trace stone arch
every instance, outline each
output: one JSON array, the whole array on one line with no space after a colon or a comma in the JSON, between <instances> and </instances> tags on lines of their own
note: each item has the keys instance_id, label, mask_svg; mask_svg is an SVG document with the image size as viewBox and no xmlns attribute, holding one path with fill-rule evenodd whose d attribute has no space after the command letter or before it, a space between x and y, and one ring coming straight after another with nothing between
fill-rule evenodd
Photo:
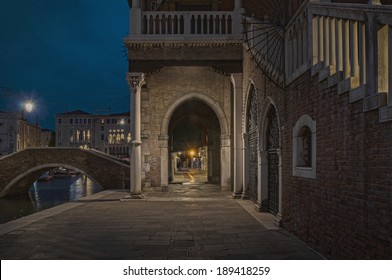
<instances>
[{"instance_id":1,"label":"stone arch","mask_svg":"<svg viewBox=\"0 0 392 280\"><path fill-rule=\"evenodd\" d=\"M0 159L0 170L4 171L4 176L0 176L0 197L15 195L25 192L36 179L45 172L55 167L61 166L80 171L87 175L98 185L103 189L119 189L124 188L129 179L129 164L103 153L91 150L87 150L78 148L29 148L9 155Z\"/></svg>"},{"instance_id":2,"label":"stone arch","mask_svg":"<svg viewBox=\"0 0 392 280\"><path fill-rule=\"evenodd\" d=\"M229 135L229 130L226 116L223 110L217 102L211 98L203 94L197 93L190 93L192 94L185 95L173 102L167 110L162 120L161 125L161 136L168 135L169 125L171 117L176 109L184 103L193 100L198 100L203 102L212 109L215 113L219 121L221 129L221 135Z\"/></svg>"},{"instance_id":3,"label":"stone arch","mask_svg":"<svg viewBox=\"0 0 392 280\"><path fill-rule=\"evenodd\" d=\"M249 105L249 93L251 89L252 85L253 86L256 96L258 96L258 90L255 83L252 79L249 79L248 85L245 91L245 93L243 105L243 112L242 123L242 127L243 133L246 133L246 127L248 119L247 118L247 112Z\"/></svg>"},{"instance_id":4,"label":"stone arch","mask_svg":"<svg viewBox=\"0 0 392 280\"><path fill-rule=\"evenodd\" d=\"M169 151L168 147L169 139L169 129L170 121L176 109L187 102L194 101L202 102L214 112L218 120L220 128L220 139L221 153L220 157L221 171L220 181L222 189L229 189L231 184L230 159L230 132L227 118L225 113L217 101L206 95L199 93L190 93L174 101L167 109L161 122L161 127L159 139L159 146L161 150L161 188L167 188L169 184L169 173L168 169L169 163Z\"/></svg>"},{"instance_id":5,"label":"stone arch","mask_svg":"<svg viewBox=\"0 0 392 280\"><path fill-rule=\"evenodd\" d=\"M260 155L260 168L259 175L261 179L259 185L259 191L258 204L261 211L271 212L276 215L276 221L279 225L281 224L282 202L282 155L281 151L282 143L282 131L279 110L274 101L271 97L267 97L264 102L260 117L260 126L259 131L260 135L259 139ZM275 125L277 130L277 143L275 143L273 147L268 147L268 139L270 131L269 127Z\"/></svg>"},{"instance_id":6,"label":"stone arch","mask_svg":"<svg viewBox=\"0 0 392 280\"><path fill-rule=\"evenodd\" d=\"M40 175L52 169L60 166L69 169L79 172L84 174L103 190L104 189L101 183L95 178L83 170L75 166L62 163L50 163L36 166L35 166L21 173L10 181L2 190L0 194L0 197L2 196L1 194L6 194L12 188L18 188L17 193L25 193L30 188L31 184L38 179Z\"/></svg>"}]
</instances>

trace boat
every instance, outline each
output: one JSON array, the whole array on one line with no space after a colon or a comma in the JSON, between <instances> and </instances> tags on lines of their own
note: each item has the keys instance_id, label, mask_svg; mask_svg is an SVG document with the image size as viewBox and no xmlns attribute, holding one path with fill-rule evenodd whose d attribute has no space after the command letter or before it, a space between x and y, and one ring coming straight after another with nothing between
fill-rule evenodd
<instances>
[{"instance_id":1,"label":"boat","mask_svg":"<svg viewBox=\"0 0 392 280\"><path fill-rule=\"evenodd\" d=\"M53 177L49 171L46 172L38 178L38 181L48 181L53 179Z\"/></svg>"}]
</instances>

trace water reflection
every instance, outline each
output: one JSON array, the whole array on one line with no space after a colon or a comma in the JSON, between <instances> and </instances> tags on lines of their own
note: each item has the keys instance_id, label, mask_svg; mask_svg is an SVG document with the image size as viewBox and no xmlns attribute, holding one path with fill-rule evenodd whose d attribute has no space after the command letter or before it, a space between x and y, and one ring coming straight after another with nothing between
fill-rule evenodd
<instances>
[{"instance_id":1,"label":"water reflection","mask_svg":"<svg viewBox=\"0 0 392 280\"><path fill-rule=\"evenodd\" d=\"M0 224L36 212L71 201L75 201L85 196L91 195L100 191L99 186L95 184L88 178L82 175L78 175L59 179L55 179L47 181L38 181L33 184L29 190L28 194L21 196L9 198L4 198L0 199Z\"/></svg>"}]
</instances>

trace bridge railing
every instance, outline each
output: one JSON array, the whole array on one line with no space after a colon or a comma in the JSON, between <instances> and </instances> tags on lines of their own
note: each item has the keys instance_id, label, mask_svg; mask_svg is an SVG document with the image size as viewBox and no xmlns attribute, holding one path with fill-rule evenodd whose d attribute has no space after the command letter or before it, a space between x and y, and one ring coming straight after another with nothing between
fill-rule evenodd
<instances>
[{"instance_id":1,"label":"bridge railing","mask_svg":"<svg viewBox=\"0 0 392 280\"><path fill-rule=\"evenodd\" d=\"M380 122L392 120L392 6L385 5L328 3L316 1L308 1L297 13L286 28L286 85L290 84L294 80L310 68L313 76L317 74L320 82L327 80L327 86L337 85L339 94L349 92L350 103L363 99L363 107L364 111L380 109Z\"/></svg>"}]
</instances>

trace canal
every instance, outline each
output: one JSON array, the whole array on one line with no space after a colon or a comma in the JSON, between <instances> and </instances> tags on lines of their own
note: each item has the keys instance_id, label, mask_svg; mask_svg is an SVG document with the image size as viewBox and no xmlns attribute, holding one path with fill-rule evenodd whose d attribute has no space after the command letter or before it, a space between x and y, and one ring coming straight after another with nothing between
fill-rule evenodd
<instances>
[{"instance_id":1,"label":"canal","mask_svg":"<svg viewBox=\"0 0 392 280\"><path fill-rule=\"evenodd\" d=\"M4 223L21 217L71 201L75 201L83 197L88 196L101 191L100 187L84 175L75 175L64 178L58 178L47 181L36 181L30 188L26 195L8 198L0 198L0 223Z\"/></svg>"}]
</instances>

